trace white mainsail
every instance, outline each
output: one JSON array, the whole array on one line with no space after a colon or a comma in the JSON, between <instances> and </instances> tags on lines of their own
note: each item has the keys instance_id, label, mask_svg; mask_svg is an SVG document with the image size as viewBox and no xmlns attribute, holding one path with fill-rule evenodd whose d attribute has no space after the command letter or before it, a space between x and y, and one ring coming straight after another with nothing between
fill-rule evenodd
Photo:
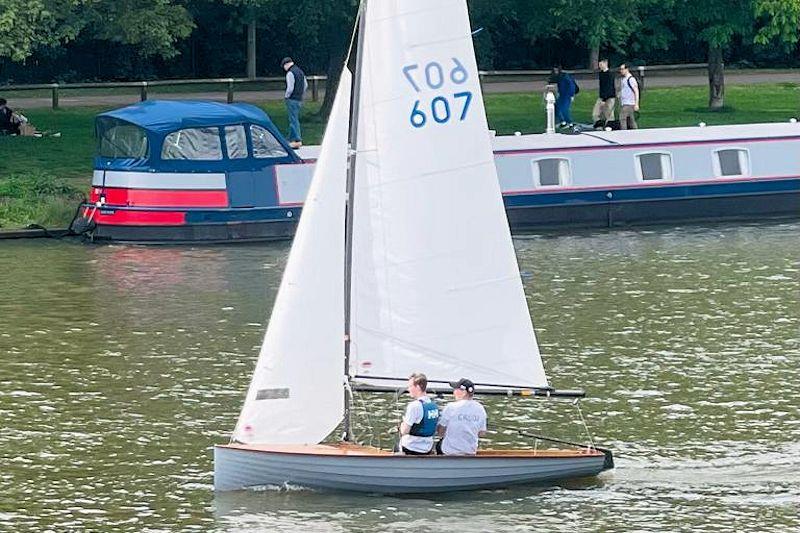
<instances>
[{"instance_id":1,"label":"white mainsail","mask_svg":"<svg viewBox=\"0 0 800 533\"><path fill-rule=\"evenodd\" d=\"M350 100L352 81L349 70L344 69L324 138L321 152L297 230L250 387L233 435L234 440L245 443L316 444L325 438L342 420L344 410L343 403L344 356L343 343L344 321L344 224Z\"/></svg>"},{"instance_id":2,"label":"white mainsail","mask_svg":"<svg viewBox=\"0 0 800 533\"><path fill-rule=\"evenodd\" d=\"M386 384L375 377L403 378L415 371L425 372L431 380L451 380L464 376L476 382L546 388L547 382L525 298L494 165L465 0L372 0L367 3L356 150L350 373L363 382Z\"/></svg>"}]
</instances>

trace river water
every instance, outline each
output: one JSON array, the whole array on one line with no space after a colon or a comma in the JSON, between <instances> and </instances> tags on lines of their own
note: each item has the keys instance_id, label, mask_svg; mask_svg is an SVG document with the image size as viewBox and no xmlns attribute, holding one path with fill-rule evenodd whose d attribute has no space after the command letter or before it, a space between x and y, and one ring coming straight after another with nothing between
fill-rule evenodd
<instances>
[{"instance_id":1,"label":"river water","mask_svg":"<svg viewBox=\"0 0 800 533\"><path fill-rule=\"evenodd\" d=\"M0 254L0 531L189 531L529 531L798 531L800 520L800 223L766 225L686 227L516 239L515 243L550 382L560 388L585 388L590 396L580 404L596 442L614 449L617 468L597 478L553 485L424 497L392 497L318 493L302 490L213 494L211 445L226 442L243 398L288 251L288 244L205 247L92 246L56 241L3 242ZM587 439L571 402L503 399L488 401L492 446L531 446L531 442L499 427L502 422L572 439ZM400 406L391 398L359 398L359 410L369 403L371 426L363 423L356 430L362 440L388 444L384 429L396 421Z\"/></svg>"}]
</instances>

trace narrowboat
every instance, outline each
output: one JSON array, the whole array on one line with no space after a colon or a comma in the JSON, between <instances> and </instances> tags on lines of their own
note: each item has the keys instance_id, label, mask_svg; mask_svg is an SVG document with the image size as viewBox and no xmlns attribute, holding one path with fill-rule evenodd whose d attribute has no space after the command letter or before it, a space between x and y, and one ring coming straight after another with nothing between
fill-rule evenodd
<instances>
[{"instance_id":1,"label":"narrowboat","mask_svg":"<svg viewBox=\"0 0 800 533\"><path fill-rule=\"evenodd\" d=\"M800 123L794 120L782 123L499 136L491 134L498 175L512 232L525 232L576 227L607 227L709 221L800 217ZM306 147L294 152L264 111L252 105L186 101L149 101L98 115L96 122L98 146L89 201L82 205L76 224L93 240L143 242L219 242L287 239L293 235L320 148Z\"/></svg>"}]
</instances>

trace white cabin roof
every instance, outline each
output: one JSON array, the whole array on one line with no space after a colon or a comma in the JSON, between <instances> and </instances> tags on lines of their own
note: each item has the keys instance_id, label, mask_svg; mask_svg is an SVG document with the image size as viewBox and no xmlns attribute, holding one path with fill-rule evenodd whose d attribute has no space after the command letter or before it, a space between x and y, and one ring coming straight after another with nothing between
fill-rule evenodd
<instances>
[{"instance_id":1,"label":"white cabin roof","mask_svg":"<svg viewBox=\"0 0 800 533\"><path fill-rule=\"evenodd\" d=\"M538 150L578 148L615 145L626 146L683 142L700 142L727 141L743 139L777 138L791 136L800 136L800 123L781 122L783 123L771 123L692 127L659 128L618 131L592 131L576 134L546 134L508 135L493 137L493 147L495 151ZM319 146L305 146L296 151L302 159L317 159L319 152Z\"/></svg>"},{"instance_id":2,"label":"white cabin roof","mask_svg":"<svg viewBox=\"0 0 800 533\"><path fill-rule=\"evenodd\" d=\"M698 127L657 128L649 129L607 131L591 131L578 134L535 134L516 136L501 136L494 138L494 151L574 148L615 145L627 146L645 144L655 144L679 142L700 142L727 141L741 139L777 138L791 136L800 136L800 122L794 123L780 123L750 124Z\"/></svg>"}]
</instances>

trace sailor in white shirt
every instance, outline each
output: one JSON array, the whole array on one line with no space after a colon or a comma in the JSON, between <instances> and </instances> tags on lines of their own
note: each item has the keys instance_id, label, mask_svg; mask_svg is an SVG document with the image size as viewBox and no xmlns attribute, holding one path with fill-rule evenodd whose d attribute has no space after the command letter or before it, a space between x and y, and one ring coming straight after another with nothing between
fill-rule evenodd
<instances>
[{"instance_id":1,"label":"sailor in white shirt","mask_svg":"<svg viewBox=\"0 0 800 533\"><path fill-rule=\"evenodd\" d=\"M425 375L420 373L410 375L408 382L408 391L413 400L408 404L400 425L400 449L404 455L427 455L433 451L434 437L436 433L439 416L438 405L427 396L427 379Z\"/></svg>"},{"instance_id":2,"label":"sailor in white shirt","mask_svg":"<svg viewBox=\"0 0 800 533\"><path fill-rule=\"evenodd\" d=\"M450 383L456 401L447 405L441 412L437 433L444 436L436 445L437 453L443 455L473 455L477 453L479 437L485 435L487 428L487 416L485 410L481 404L473 399L475 388L474 382L462 377L458 382Z\"/></svg>"}]
</instances>

